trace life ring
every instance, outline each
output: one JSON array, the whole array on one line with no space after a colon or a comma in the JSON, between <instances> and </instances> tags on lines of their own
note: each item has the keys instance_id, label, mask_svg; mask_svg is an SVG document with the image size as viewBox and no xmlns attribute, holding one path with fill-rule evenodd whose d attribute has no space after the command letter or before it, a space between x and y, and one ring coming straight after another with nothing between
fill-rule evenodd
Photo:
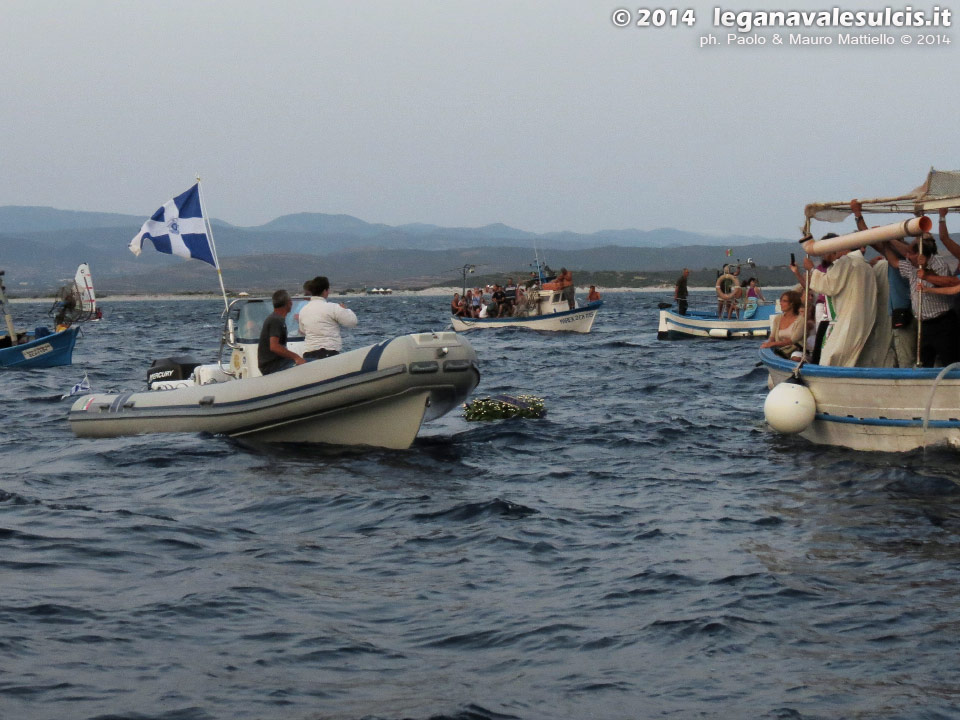
<instances>
[{"instance_id":1,"label":"life ring","mask_svg":"<svg viewBox=\"0 0 960 720\"><path fill-rule=\"evenodd\" d=\"M724 273L717 279L715 287L717 295L719 299L727 301L734 298L736 289L739 287L739 281L737 277L729 273ZM725 280L730 280L730 291L725 293L722 289Z\"/></svg>"}]
</instances>

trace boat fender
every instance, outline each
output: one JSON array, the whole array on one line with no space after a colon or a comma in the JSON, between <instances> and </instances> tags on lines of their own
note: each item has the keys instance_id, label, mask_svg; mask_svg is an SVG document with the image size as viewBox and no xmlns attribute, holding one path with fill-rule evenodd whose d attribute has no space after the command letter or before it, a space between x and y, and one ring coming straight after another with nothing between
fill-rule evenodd
<instances>
[{"instance_id":1,"label":"boat fender","mask_svg":"<svg viewBox=\"0 0 960 720\"><path fill-rule=\"evenodd\" d=\"M740 287L738 278L732 274L728 273L724 273L718 277L715 287L718 298L722 300L729 300L733 299L736 289ZM730 288L729 292L723 292L724 283L727 279L730 281Z\"/></svg>"},{"instance_id":2,"label":"boat fender","mask_svg":"<svg viewBox=\"0 0 960 720\"><path fill-rule=\"evenodd\" d=\"M809 388L797 381L786 380L775 386L768 394L764 404L764 413L767 423L778 432L786 434L795 434L804 431L814 419L816 412L816 402Z\"/></svg>"},{"instance_id":3,"label":"boat fender","mask_svg":"<svg viewBox=\"0 0 960 720\"><path fill-rule=\"evenodd\" d=\"M729 329L721 328L712 328L708 331L709 337L724 338L728 338L731 336L731 332Z\"/></svg>"}]
</instances>

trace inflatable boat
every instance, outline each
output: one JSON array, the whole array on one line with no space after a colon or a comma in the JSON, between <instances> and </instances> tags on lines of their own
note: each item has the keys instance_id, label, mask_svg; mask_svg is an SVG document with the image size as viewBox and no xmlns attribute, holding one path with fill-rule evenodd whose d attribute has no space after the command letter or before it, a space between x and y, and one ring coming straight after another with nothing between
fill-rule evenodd
<instances>
[{"instance_id":1,"label":"inflatable boat","mask_svg":"<svg viewBox=\"0 0 960 720\"><path fill-rule=\"evenodd\" d=\"M229 365L198 365L189 358L170 358L154 363L149 373L147 391L84 395L73 404L69 414L71 429L79 437L109 437L161 432L206 432L264 442L338 444L404 449L411 445L423 422L440 417L463 403L479 382L476 353L468 342L453 332L421 333L406 335L263 376L256 369L257 340L253 331L272 310L269 300L247 299L235 301L228 314L223 344L232 348ZM298 352L304 338L288 334L288 348ZM295 312L288 314L288 327L296 328Z\"/></svg>"}]
</instances>

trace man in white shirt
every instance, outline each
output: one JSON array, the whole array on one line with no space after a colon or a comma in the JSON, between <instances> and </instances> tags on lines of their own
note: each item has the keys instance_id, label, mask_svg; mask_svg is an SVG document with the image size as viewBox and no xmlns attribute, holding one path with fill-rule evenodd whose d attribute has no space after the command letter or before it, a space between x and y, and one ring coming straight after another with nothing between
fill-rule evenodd
<instances>
[{"instance_id":1,"label":"man in white shirt","mask_svg":"<svg viewBox=\"0 0 960 720\"><path fill-rule=\"evenodd\" d=\"M305 350L302 357L307 360L315 360L338 354L342 350L341 327L354 327L358 324L357 315L342 303L337 304L327 301L330 286L328 278L319 275L305 284L311 295L309 302L300 310L299 317L300 332L305 336Z\"/></svg>"}]
</instances>

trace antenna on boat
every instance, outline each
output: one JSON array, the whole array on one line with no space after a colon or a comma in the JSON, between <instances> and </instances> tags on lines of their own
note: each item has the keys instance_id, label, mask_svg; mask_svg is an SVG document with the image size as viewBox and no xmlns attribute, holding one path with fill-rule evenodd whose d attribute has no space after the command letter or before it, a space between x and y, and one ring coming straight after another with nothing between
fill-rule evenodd
<instances>
[{"instance_id":1,"label":"antenna on boat","mask_svg":"<svg viewBox=\"0 0 960 720\"><path fill-rule=\"evenodd\" d=\"M464 296L466 291L466 277L468 273L474 273L476 265L471 264L465 264L462 268L462 289L461 296Z\"/></svg>"}]
</instances>

